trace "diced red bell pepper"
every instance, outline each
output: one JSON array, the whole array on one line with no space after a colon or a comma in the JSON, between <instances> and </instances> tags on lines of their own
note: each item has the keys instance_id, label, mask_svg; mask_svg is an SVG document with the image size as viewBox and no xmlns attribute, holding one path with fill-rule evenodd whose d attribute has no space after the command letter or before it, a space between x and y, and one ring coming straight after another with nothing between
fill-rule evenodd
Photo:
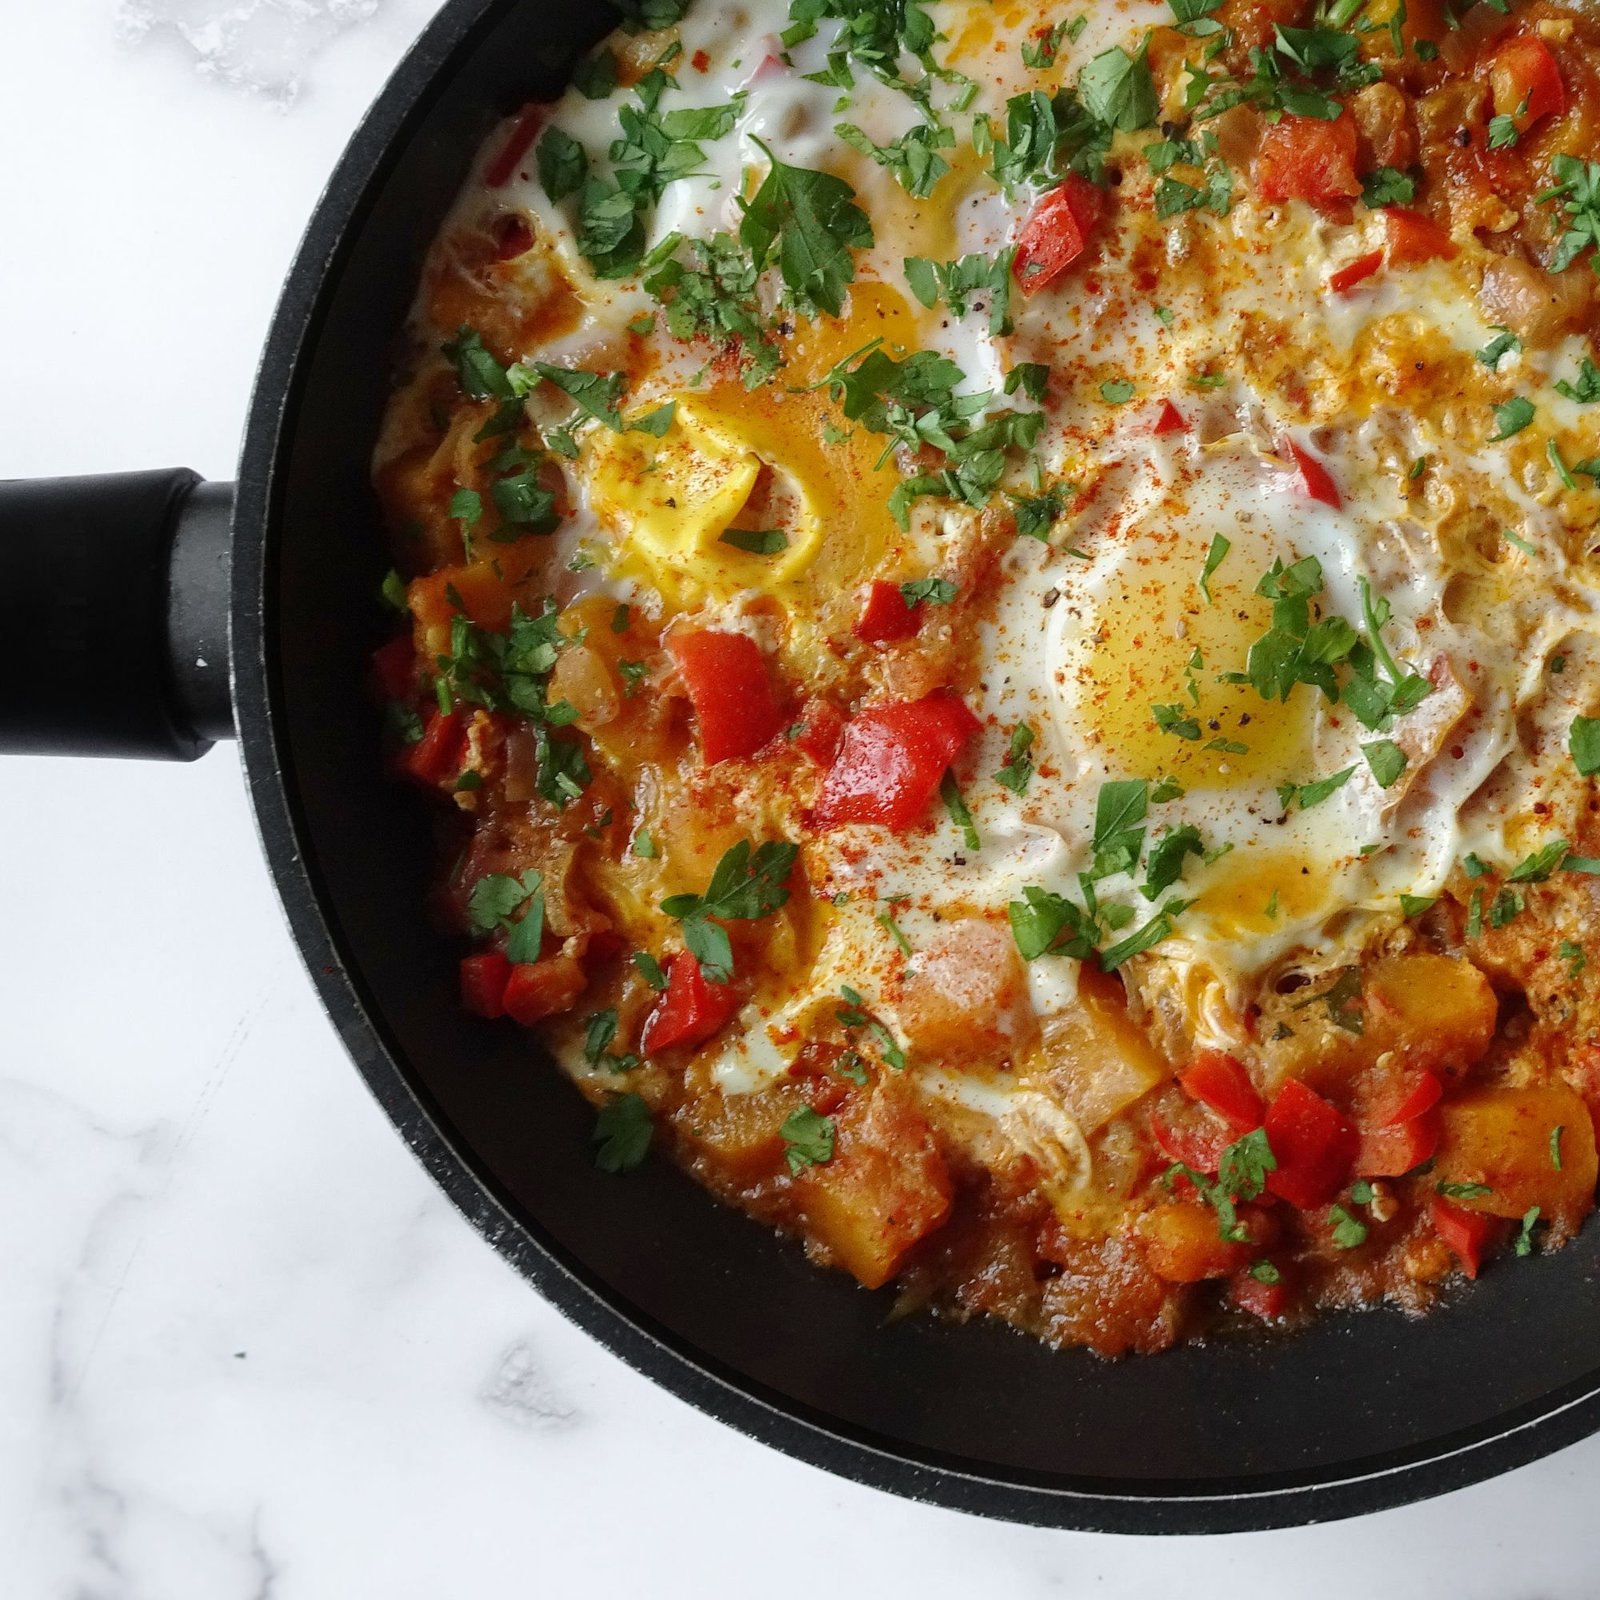
<instances>
[{"instance_id":1,"label":"diced red bell pepper","mask_svg":"<svg viewBox=\"0 0 1600 1600\"><path fill-rule=\"evenodd\" d=\"M853 629L855 636L866 642L888 642L912 637L919 629L919 608L908 604L898 584L875 579L871 584L863 610Z\"/></svg>"},{"instance_id":2,"label":"diced red bell pepper","mask_svg":"<svg viewBox=\"0 0 1600 1600\"><path fill-rule=\"evenodd\" d=\"M580 964L569 956L555 955L536 962L513 965L504 994L505 1013L522 1025L531 1027L568 1010L574 1005L586 986L586 977Z\"/></svg>"},{"instance_id":3,"label":"diced red bell pepper","mask_svg":"<svg viewBox=\"0 0 1600 1600\"><path fill-rule=\"evenodd\" d=\"M845 723L844 715L833 703L825 699L814 698L804 703L793 743L819 765L829 765L837 752Z\"/></svg>"},{"instance_id":4,"label":"diced red bell pepper","mask_svg":"<svg viewBox=\"0 0 1600 1600\"><path fill-rule=\"evenodd\" d=\"M699 1045L721 1030L737 1011L738 997L730 985L712 983L705 979L696 956L684 950L673 957L668 966L668 986L648 1017L642 1031L640 1049L646 1056L671 1047Z\"/></svg>"},{"instance_id":5,"label":"diced red bell pepper","mask_svg":"<svg viewBox=\"0 0 1600 1600\"><path fill-rule=\"evenodd\" d=\"M1435 1154L1440 1140L1440 1119L1436 1113L1426 1111L1408 1121L1388 1126L1362 1125L1354 1170L1361 1177L1397 1177L1411 1171Z\"/></svg>"},{"instance_id":6,"label":"diced red bell pepper","mask_svg":"<svg viewBox=\"0 0 1600 1600\"><path fill-rule=\"evenodd\" d=\"M524 108L501 149L485 171L484 182L487 187L494 188L504 186L514 176L549 114L550 105L542 103L532 103Z\"/></svg>"},{"instance_id":7,"label":"diced red bell pepper","mask_svg":"<svg viewBox=\"0 0 1600 1600\"><path fill-rule=\"evenodd\" d=\"M686 686L696 718L698 743L708 766L732 758L749 757L781 732L784 717L774 692L765 656L747 635L710 630L692 632L679 630L668 637L667 648Z\"/></svg>"},{"instance_id":8,"label":"diced red bell pepper","mask_svg":"<svg viewBox=\"0 0 1600 1600\"><path fill-rule=\"evenodd\" d=\"M1183 1164L1200 1173L1213 1175L1217 1172L1223 1152L1231 1141L1228 1131L1208 1118L1185 1121L1170 1117L1157 1108L1151 1112L1151 1130L1158 1146L1169 1159Z\"/></svg>"},{"instance_id":9,"label":"diced red bell pepper","mask_svg":"<svg viewBox=\"0 0 1600 1600\"><path fill-rule=\"evenodd\" d=\"M1384 213L1388 263L1391 268L1404 268L1420 265L1432 259L1454 260L1459 251L1448 230L1422 213L1399 207L1388 207Z\"/></svg>"},{"instance_id":10,"label":"diced red bell pepper","mask_svg":"<svg viewBox=\"0 0 1600 1600\"><path fill-rule=\"evenodd\" d=\"M1164 435L1176 432L1187 431L1187 425L1182 414L1169 398L1163 402L1151 432L1156 435Z\"/></svg>"},{"instance_id":11,"label":"diced red bell pepper","mask_svg":"<svg viewBox=\"0 0 1600 1600\"><path fill-rule=\"evenodd\" d=\"M1230 1300L1241 1310L1265 1320L1273 1320L1287 1313L1291 1297L1291 1290L1287 1277L1281 1268L1277 1283L1265 1283L1252 1276L1248 1270L1237 1272L1229 1281L1228 1291Z\"/></svg>"},{"instance_id":12,"label":"diced red bell pepper","mask_svg":"<svg viewBox=\"0 0 1600 1600\"><path fill-rule=\"evenodd\" d=\"M458 710L445 714L435 710L428 713L421 740L403 750L400 759L402 768L408 775L422 783L434 785L459 775L465 758L465 733L463 716Z\"/></svg>"},{"instance_id":13,"label":"diced red bell pepper","mask_svg":"<svg viewBox=\"0 0 1600 1600\"><path fill-rule=\"evenodd\" d=\"M1331 274L1328 280L1330 288L1337 294L1344 295L1349 293L1359 284L1375 274L1384 264L1384 252L1379 250L1361 256Z\"/></svg>"},{"instance_id":14,"label":"diced red bell pepper","mask_svg":"<svg viewBox=\"0 0 1600 1600\"><path fill-rule=\"evenodd\" d=\"M1457 1257L1466 1276L1475 1280L1480 1267L1483 1253L1495 1230L1495 1219L1488 1215L1467 1211L1450 1203L1441 1197L1433 1196L1429 1203L1430 1219L1436 1232Z\"/></svg>"},{"instance_id":15,"label":"diced red bell pepper","mask_svg":"<svg viewBox=\"0 0 1600 1600\"><path fill-rule=\"evenodd\" d=\"M1377 1091L1368 1093L1365 1104L1358 1107L1358 1119L1363 1125L1379 1128L1393 1127L1412 1121L1432 1109L1442 1097L1443 1087L1441 1080L1431 1071L1401 1074L1381 1084Z\"/></svg>"},{"instance_id":16,"label":"diced red bell pepper","mask_svg":"<svg viewBox=\"0 0 1600 1600\"><path fill-rule=\"evenodd\" d=\"M1028 295L1051 284L1084 250L1107 205L1104 192L1077 174L1070 174L1059 186L1044 195L1022 227L1013 262L1013 273L1021 290Z\"/></svg>"},{"instance_id":17,"label":"diced red bell pepper","mask_svg":"<svg viewBox=\"0 0 1600 1600\"><path fill-rule=\"evenodd\" d=\"M981 725L957 696L947 691L937 691L919 700L882 702L859 713L846 724L835 759L826 776L810 824L820 832L851 823L877 824L898 833L922 818L948 767Z\"/></svg>"},{"instance_id":18,"label":"diced red bell pepper","mask_svg":"<svg viewBox=\"0 0 1600 1600\"><path fill-rule=\"evenodd\" d=\"M1242 1063L1230 1055L1217 1051L1202 1051L1179 1076L1179 1083L1187 1093L1223 1118L1237 1136L1263 1125L1265 1104Z\"/></svg>"},{"instance_id":19,"label":"diced red bell pepper","mask_svg":"<svg viewBox=\"0 0 1600 1600\"><path fill-rule=\"evenodd\" d=\"M396 637L374 652L371 659L374 685L382 699L392 702L409 700L416 690L415 652L412 638L408 633Z\"/></svg>"},{"instance_id":20,"label":"diced red bell pepper","mask_svg":"<svg viewBox=\"0 0 1600 1600\"><path fill-rule=\"evenodd\" d=\"M1337 510L1342 508L1342 497L1331 475L1322 463L1291 439L1287 447L1300 473L1303 487L1308 496Z\"/></svg>"},{"instance_id":21,"label":"diced red bell pepper","mask_svg":"<svg viewBox=\"0 0 1600 1600\"><path fill-rule=\"evenodd\" d=\"M1507 41L1494 53L1490 74L1495 113L1513 118L1520 133L1545 117L1562 115L1568 107L1568 95L1558 64L1546 43L1534 34L1523 34Z\"/></svg>"},{"instance_id":22,"label":"diced red bell pepper","mask_svg":"<svg viewBox=\"0 0 1600 1600\"><path fill-rule=\"evenodd\" d=\"M1264 1126L1277 1166L1266 1178L1268 1190L1295 1206L1305 1210L1330 1202L1349 1177L1359 1144L1357 1132L1332 1105L1298 1080L1287 1081L1268 1108Z\"/></svg>"},{"instance_id":23,"label":"diced red bell pepper","mask_svg":"<svg viewBox=\"0 0 1600 1600\"><path fill-rule=\"evenodd\" d=\"M1256 183L1263 198L1274 203L1298 198L1318 207L1339 203L1362 194L1361 184L1356 175L1357 133L1353 117L1343 110L1335 121L1288 115L1266 129L1256 161Z\"/></svg>"},{"instance_id":24,"label":"diced red bell pepper","mask_svg":"<svg viewBox=\"0 0 1600 1600\"><path fill-rule=\"evenodd\" d=\"M512 964L502 952L490 950L475 953L464 958L460 965L460 995L463 1008L474 1015L490 1020L506 1015L505 995L512 970Z\"/></svg>"}]
</instances>

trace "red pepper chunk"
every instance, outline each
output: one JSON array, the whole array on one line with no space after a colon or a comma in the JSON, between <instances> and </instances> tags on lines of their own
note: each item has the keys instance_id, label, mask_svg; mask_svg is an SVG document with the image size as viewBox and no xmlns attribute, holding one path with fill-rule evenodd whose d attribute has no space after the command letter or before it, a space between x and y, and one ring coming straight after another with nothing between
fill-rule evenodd
<instances>
[{"instance_id":1,"label":"red pepper chunk","mask_svg":"<svg viewBox=\"0 0 1600 1600\"><path fill-rule=\"evenodd\" d=\"M820 832L851 823L877 824L899 833L922 817L948 766L981 725L956 695L940 690L917 701L892 701L868 707L846 724L835 759L826 776L810 824Z\"/></svg>"},{"instance_id":2,"label":"red pepper chunk","mask_svg":"<svg viewBox=\"0 0 1600 1600\"><path fill-rule=\"evenodd\" d=\"M399 761L406 774L422 783L433 785L459 775L465 756L465 734L462 715L458 710L445 714L434 710L428 714L421 739L403 751Z\"/></svg>"},{"instance_id":3,"label":"red pepper chunk","mask_svg":"<svg viewBox=\"0 0 1600 1600\"><path fill-rule=\"evenodd\" d=\"M1291 439L1288 444L1288 450L1300 473L1304 491L1308 496L1337 510L1342 508L1342 497L1331 475L1323 464Z\"/></svg>"},{"instance_id":4,"label":"red pepper chunk","mask_svg":"<svg viewBox=\"0 0 1600 1600\"><path fill-rule=\"evenodd\" d=\"M460 993L462 1007L472 1014L489 1020L506 1015L505 996L512 969L511 963L503 953L498 951L483 951L463 958L460 967Z\"/></svg>"},{"instance_id":5,"label":"red pepper chunk","mask_svg":"<svg viewBox=\"0 0 1600 1600\"><path fill-rule=\"evenodd\" d=\"M1520 134L1546 116L1561 116L1568 108L1568 95L1558 64L1545 42L1535 35L1523 34L1508 41L1495 52L1489 71L1495 112L1512 118Z\"/></svg>"},{"instance_id":6,"label":"red pepper chunk","mask_svg":"<svg viewBox=\"0 0 1600 1600\"><path fill-rule=\"evenodd\" d=\"M1458 249L1447 229L1421 213L1401 207L1388 207L1384 214L1388 263L1391 268L1404 268L1420 265L1432 259L1452 260L1458 253Z\"/></svg>"},{"instance_id":7,"label":"red pepper chunk","mask_svg":"<svg viewBox=\"0 0 1600 1600\"><path fill-rule=\"evenodd\" d=\"M1356 176L1357 132L1353 118L1343 111L1335 121L1287 115L1267 128L1257 157L1255 181L1263 198L1274 203L1297 198L1323 208L1359 196L1363 190Z\"/></svg>"},{"instance_id":8,"label":"red pepper chunk","mask_svg":"<svg viewBox=\"0 0 1600 1600\"><path fill-rule=\"evenodd\" d=\"M728 759L751 756L781 731L784 717L775 696L765 657L757 645L743 634L707 630L673 633L666 646L685 684L696 719L698 741L704 760L709 766Z\"/></svg>"},{"instance_id":9,"label":"red pepper chunk","mask_svg":"<svg viewBox=\"0 0 1600 1600\"><path fill-rule=\"evenodd\" d=\"M1195 1117L1193 1121L1186 1122L1173 1119L1157 1109L1152 1111L1150 1120L1151 1132L1160 1150L1172 1161L1179 1162L1197 1172L1208 1175L1216 1175L1223 1152L1231 1141L1226 1130L1209 1118Z\"/></svg>"},{"instance_id":10,"label":"red pepper chunk","mask_svg":"<svg viewBox=\"0 0 1600 1600\"><path fill-rule=\"evenodd\" d=\"M1269 1191L1302 1210L1329 1203L1347 1180L1359 1148L1357 1132L1332 1105L1296 1079L1286 1082L1268 1109L1264 1125L1278 1167L1265 1178Z\"/></svg>"},{"instance_id":11,"label":"red pepper chunk","mask_svg":"<svg viewBox=\"0 0 1600 1600\"><path fill-rule=\"evenodd\" d=\"M1152 429L1152 433L1159 436L1177 432L1187 431L1187 425L1182 414L1171 400L1163 400L1162 405Z\"/></svg>"},{"instance_id":12,"label":"red pepper chunk","mask_svg":"<svg viewBox=\"0 0 1600 1600\"><path fill-rule=\"evenodd\" d=\"M1202 1051L1179 1076L1179 1083L1188 1094L1223 1118L1238 1135L1262 1126L1266 1105L1243 1065L1235 1058L1220 1051Z\"/></svg>"},{"instance_id":13,"label":"red pepper chunk","mask_svg":"<svg viewBox=\"0 0 1600 1600\"><path fill-rule=\"evenodd\" d=\"M503 998L505 1013L523 1026L533 1027L551 1017L571 1009L586 986L586 977L580 964L570 956L556 955L530 963L512 965Z\"/></svg>"},{"instance_id":14,"label":"red pepper chunk","mask_svg":"<svg viewBox=\"0 0 1600 1600\"><path fill-rule=\"evenodd\" d=\"M1052 283L1085 250L1089 237L1102 218L1107 203L1102 191L1079 175L1072 174L1042 198L1021 229L1013 262L1013 272L1021 291L1030 295Z\"/></svg>"},{"instance_id":15,"label":"red pepper chunk","mask_svg":"<svg viewBox=\"0 0 1600 1600\"><path fill-rule=\"evenodd\" d=\"M1436 1153L1441 1137L1440 1118L1432 1112L1427 1112L1409 1121L1389 1127L1361 1127L1360 1142L1354 1169L1357 1175L1368 1178L1401 1176L1426 1161Z\"/></svg>"},{"instance_id":16,"label":"red pepper chunk","mask_svg":"<svg viewBox=\"0 0 1600 1600\"><path fill-rule=\"evenodd\" d=\"M549 114L550 106L543 103L531 103L522 111L505 144L486 170L484 176L484 186L491 188L502 187L514 176Z\"/></svg>"},{"instance_id":17,"label":"red pepper chunk","mask_svg":"<svg viewBox=\"0 0 1600 1600\"><path fill-rule=\"evenodd\" d=\"M1288 1310L1291 1294L1290 1287L1280 1268L1278 1282L1266 1283L1254 1278L1248 1270L1236 1273L1229 1281L1228 1297L1238 1309L1265 1320L1272 1320L1283 1316Z\"/></svg>"},{"instance_id":18,"label":"red pepper chunk","mask_svg":"<svg viewBox=\"0 0 1600 1600\"><path fill-rule=\"evenodd\" d=\"M1359 284L1375 274L1383 266L1384 254L1380 249L1361 256L1331 274L1328 280L1329 286L1336 294L1347 295Z\"/></svg>"},{"instance_id":19,"label":"red pepper chunk","mask_svg":"<svg viewBox=\"0 0 1600 1600\"><path fill-rule=\"evenodd\" d=\"M705 1042L724 1027L737 1009L737 997L730 985L710 983L704 976L694 955L684 950L673 957L668 966L668 986L648 1017L641 1034L640 1050L647 1055L677 1046L692 1046Z\"/></svg>"},{"instance_id":20,"label":"red pepper chunk","mask_svg":"<svg viewBox=\"0 0 1600 1600\"><path fill-rule=\"evenodd\" d=\"M863 610L853 629L855 636L865 642L891 642L911 637L918 631L919 623L918 609L907 602L899 586L891 582L876 580L871 584Z\"/></svg>"},{"instance_id":21,"label":"red pepper chunk","mask_svg":"<svg viewBox=\"0 0 1600 1600\"><path fill-rule=\"evenodd\" d=\"M1475 1280L1480 1267L1483 1253L1495 1230L1496 1220L1488 1215L1466 1211L1439 1197L1432 1197L1429 1204L1430 1219L1436 1232L1457 1257L1466 1276Z\"/></svg>"}]
</instances>

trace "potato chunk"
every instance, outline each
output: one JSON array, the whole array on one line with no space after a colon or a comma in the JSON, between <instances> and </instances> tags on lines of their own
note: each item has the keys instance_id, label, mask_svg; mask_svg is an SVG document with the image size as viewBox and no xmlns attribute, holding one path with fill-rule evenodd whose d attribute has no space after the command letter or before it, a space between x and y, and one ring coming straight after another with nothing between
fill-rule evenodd
<instances>
[{"instance_id":1,"label":"potato chunk","mask_svg":"<svg viewBox=\"0 0 1600 1600\"><path fill-rule=\"evenodd\" d=\"M998 1053L1013 1054L1031 1042L1037 1030L1024 971L1012 934L1004 927L975 917L948 924L911 962L905 981L899 1019L918 1050L938 1058L990 1057Z\"/></svg>"},{"instance_id":2,"label":"potato chunk","mask_svg":"<svg viewBox=\"0 0 1600 1600\"><path fill-rule=\"evenodd\" d=\"M1442 1135L1435 1166L1436 1182L1445 1185L1485 1185L1487 1193L1450 1193L1452 1204L1496 1216L1519 1218L1536 1205L1545 1220L1572 1227L1592 1208L1597 1171L1594 1130L1583 1099L1563 1085L1518 1089L1490 1088L1472 1090L1446 1100L1441 1107ZM1551 1138L1559 1127L1559 1169L1555 1164Z\"/></svg>"},{"instance_id":3,"label":"potato chunk","mask_svg":"<svg viewBox=\"0 0 1600 1600\"><path fill-rule=\"evenodd\" d=\"M807 1169L796 1179L796 1191L810 1234L867 1288L877 1288L892 1278L913 1246L945 1221L951 1207L952 1185L926 1119L894 1091L880 1088L863 1109L847 1111L838 1121L834 1159Z\"/></svg>"}]
</instances>

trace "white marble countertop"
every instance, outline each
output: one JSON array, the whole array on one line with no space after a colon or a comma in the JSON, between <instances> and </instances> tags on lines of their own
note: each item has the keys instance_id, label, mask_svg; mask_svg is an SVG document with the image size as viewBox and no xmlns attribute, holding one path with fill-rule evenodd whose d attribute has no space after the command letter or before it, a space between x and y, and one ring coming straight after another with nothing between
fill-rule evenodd
<instances>
[{"instance_id":1,"label":"white marble countertop","mask_svg":"<svg viewBox=\"0 0 1600 1600\"><path fill-rule=\"evenodd\" d=\"M1435 1503L1321 1529L1182 1542L1073 1535L987 1523L858 1488L749 1443L641 1380L545 1306L445 1204L371 1102L324 1017L277 914L231 748L188 768L9 760L0 774L0 1592L15 1600L425 1600L523 1593L725 1597L811 1593L1127 1597L1279 1592L1303 1600L1408 1594L1462 1600L1577 1600L1597 1593L1599 1440ZM300 228L357 115L433 8L430 0L5 0L0 14L0 197L9 245L0 260L0 477L177 465L230 477L256 352Z\"/></svg>"}]
</instances>

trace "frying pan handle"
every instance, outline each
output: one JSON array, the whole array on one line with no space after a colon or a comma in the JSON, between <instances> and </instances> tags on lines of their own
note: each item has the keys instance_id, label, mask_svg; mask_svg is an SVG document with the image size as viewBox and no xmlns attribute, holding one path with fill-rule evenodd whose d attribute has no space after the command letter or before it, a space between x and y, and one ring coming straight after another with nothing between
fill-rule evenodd
<instances>
[{"instance_id":1,"label":"frying pan handle","mask_svg":"<svg viewBox=\"0 0 1600 1600\"><path fill-rule=\"evenodd\" d=\"M0 632L7 663L0 675L0 752L193 760L218 740L232 737L227 629L232 485L203 483L193 472L182 470L0 483Z\"/></svg>"}]
</instances>

